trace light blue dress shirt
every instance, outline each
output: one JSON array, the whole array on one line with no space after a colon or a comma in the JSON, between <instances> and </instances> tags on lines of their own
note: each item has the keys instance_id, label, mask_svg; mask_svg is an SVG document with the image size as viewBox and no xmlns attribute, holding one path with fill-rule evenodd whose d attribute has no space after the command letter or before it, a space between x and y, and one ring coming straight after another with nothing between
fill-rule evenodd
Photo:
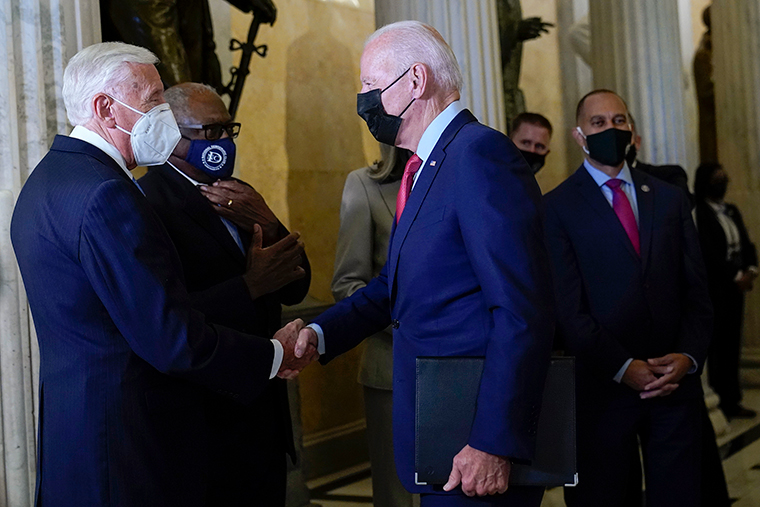
<instances>
[{"instance_id":1,"label":"light blue dress shirt","mask_svg":"<svg viewBox=\"0 0 760 507\"><path fill-rule=\"evenodd\" d=\"M624 165L620 172L615 179L621 180L625 183L620 186L628 198L636 220L637 226L639 225L639 215L635 185L627 162L624 162ZM595 168L589 163L588 159L584 159L583 165L587 171L598 185L609 204L613 206L613 192L610 187L606 185L606 182L612 179L606 174L600 170Z\"/></svg>"}]
</instances>

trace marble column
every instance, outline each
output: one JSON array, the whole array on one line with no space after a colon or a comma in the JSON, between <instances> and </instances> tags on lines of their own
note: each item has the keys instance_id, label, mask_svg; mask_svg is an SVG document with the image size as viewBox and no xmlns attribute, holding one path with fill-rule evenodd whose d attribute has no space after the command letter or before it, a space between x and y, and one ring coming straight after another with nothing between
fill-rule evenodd
<instances>
[{"instance_id":1,"label":"marble column","mask_svg":"<svg viewBox=\"0 0 760 507\"><path fill-rule=\"evenodd\" d=\"M641 160L655 164L678 164L688 169L694 166L696 161L696 140L687 135L685 96L686 76L682 61L678 8L678 0L589 0L592 50L591 59L595 87L612 89L624 98L636 120L639 132L643 137Z\"/></svg>"},{"instance_id":2,"label":"marble column","mask_svg":"<svg viewBox=\"0 0 760 507\"><path fill-rule=\"evenodd\" d=\"M738 205L755 245L760 244L760 0L714 0L711 8L714 80L717 119L718 159L728 173L731 180L727 200ZM744 380L760 387L760 292L757 287L749 293L745 305L744 338Z\"/></svg>"},{"instance_id":3,"label":"marble column","mask_svg":"<svg viewBox=\"0 0 760 507\"><path fill-rule=\"evenodd\" d=\"M481 122L506 133L504 113L498 27L495 0L441 0L431 1L409 0L376 0L375 6L376 22L378 27L397 21L406 20L418 20L434 26L451 46L462 70L465 84L461 94L463 102Z\"/></svg>"},{"instance_id":4,"label":"marble column","mask_svg":"<svg viewBox=\"0 0 760 507\"><path fill-rule=\"evenodd\" d=\"M31 506L34 502L36 459L37 394L39 355L30 314L10 241L9 229L10 219L18 192L31 171L47 150L54 135L67 131L66 119L61 97L61 83L65 62L81 48L99 40L99 0L0 0L0 36L4 65L0 66L0 422L0 505Z\"/></svg>"}]
</instances>

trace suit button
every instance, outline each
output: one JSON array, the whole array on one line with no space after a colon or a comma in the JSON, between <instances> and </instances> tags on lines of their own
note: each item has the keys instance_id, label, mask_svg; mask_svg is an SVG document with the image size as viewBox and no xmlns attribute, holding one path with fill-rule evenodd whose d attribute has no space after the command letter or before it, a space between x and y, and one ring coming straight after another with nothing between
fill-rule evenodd
<instances>
[{"instance_id":1,"label":"suit button","mask_svg":"<svg viewBox=\"0 0 760 507\"><path fill-rule=\"evenodd\" d=\"M394 319L392 322L392 328L394 329L398 329L400 324L398 320Z\"/></svg>"}]
</instances>

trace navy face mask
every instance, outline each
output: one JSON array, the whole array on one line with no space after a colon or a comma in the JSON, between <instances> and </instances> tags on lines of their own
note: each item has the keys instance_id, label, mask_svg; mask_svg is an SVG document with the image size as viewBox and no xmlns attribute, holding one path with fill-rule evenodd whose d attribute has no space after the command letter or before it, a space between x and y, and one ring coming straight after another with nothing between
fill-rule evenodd
<instances>
[{"instance_id":1,"label":"navy face mask","mask_svg":"<svg viewBox=\"0 0 760 507\"><path fill-rule=\"evenodd\" d=\"M191 144L185 159L186 161L212 178L221 179L228 178L233 174L235 160L236 148L234 141L230 138L224 138L216 140L191 140Z\"/></svg>"},{"instance_id":2,"label":"navy face mask","mask_svg":"<svg viewBox=\"0 0 760 507\"><path fill-rule=\"evenodd\" d=\"M398 132L400 128L402 120L401 116L411 105L415 101L414 97L399 116L389 115L385 110L382 103L381 95L403 77L409 70L408 68L403 74L382 90L378 89L371 90L367 92L357 94L357 114L365 120L371 133L378 142L394 146Z\"/></svg>"}]
</instances>

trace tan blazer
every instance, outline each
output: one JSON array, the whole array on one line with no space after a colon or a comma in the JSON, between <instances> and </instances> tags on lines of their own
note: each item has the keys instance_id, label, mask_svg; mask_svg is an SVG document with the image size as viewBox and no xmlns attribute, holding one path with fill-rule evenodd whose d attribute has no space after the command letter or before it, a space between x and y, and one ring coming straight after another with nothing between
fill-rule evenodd
<instances>
[{"instance_id":1,"label":"tan blazer","mask_svg":"<svg viewBox=\"0 0 760 507\"><path fill-rule=\"evenodd\" d=\"M400 182L381 183L369 177L369 167L349 172L344 188L340 213L340 224L334 272L331 289L336 301L346 298L365 285L378 274L385 263ZM393 365L391 328L367 338L358 378L359 382L366 386L378 389L391 390Z\"/></svg>"}]
</instances>

